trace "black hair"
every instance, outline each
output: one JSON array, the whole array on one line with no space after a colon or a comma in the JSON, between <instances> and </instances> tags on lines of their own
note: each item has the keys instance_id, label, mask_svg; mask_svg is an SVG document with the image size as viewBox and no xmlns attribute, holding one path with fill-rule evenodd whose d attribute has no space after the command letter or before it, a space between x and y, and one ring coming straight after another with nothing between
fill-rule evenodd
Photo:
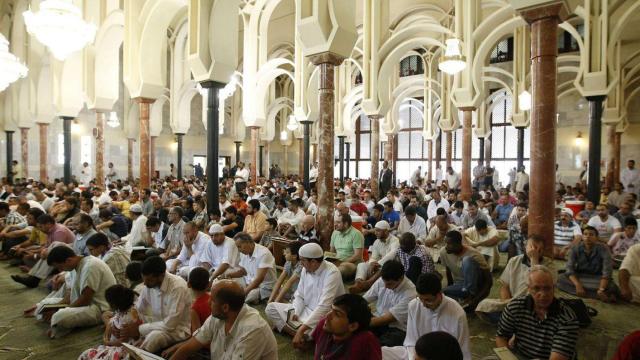
<instances>
[{"instance_id":1,"label":"black hair","mask_svg":"<svg viewBox=\"0 0 640 360\"><path fill-rule=\"evenodd\" d=\"M599 236L599 232L598 232L597 228L596 228L592 226L588 225L583 229L583 233L588 230L590 230L594 232L595 232L596 236Z\"/></svg>"},{"instance_id":2,"label":"black hair","mask_svg":"<svg viewBox=\"0 0 640 360\"><path fill-rule=\"evenodd\" d=\"M414 206L408 206L405 210L405 216L409 215L411 216L416 215L416 207Z\"/></svg>"},{"instance_id":3,"label":"black hair","mask_svg":"<svg viewBox=\"0 0 640 360\"><path fill-rule=\"evenodd\" d=\"M390 260L385 262L381 269L380 274L383 280L387 281L392 280L396 281L401 280L405 272L404 267L400 261L394 260Z\"/></svg>"},{"instance_id":4,"label":"black hair","mask_svg":"<svg viewBox=\"0 0 640 360\"><path fill-rule=\"evenodd\" d=\"M299 259L299 250L300 248L303 244L299 241L292 241L294 242L290 242L287 246L287 250L288 248L291 254L297 256Z\"/></svg>"},{"instance_id":5,"label":"black hair","mask_svg":"<svg viewBox=\"0 0 640 360\"><path fill-rule=\"evenodd\" d=\"M233 239L236 241L247 242L253 242L253 239L248 233L244 232L241 231L236 234Z\"/></svg>"},{"instance_id":6,"label":"black hair","mask_svg":"<svg viewBox=\"0 0 640 360\"><path fill-rule=\"evenodd\" d=\"M624 227L629 226L633 226L638 227L638 224L636 219L632 217L629 216L624 219Z\"/></svg>"},{"instance_id":7,"label":"black hair","mask_svg":"<svg viewBox=\"0 0 640 360\"><path fill-rule=\"evenodd\" d=\"M113 215L112 211L110 209L106 208L99 211L99 218L102 219L110 219Z\"/></svg>"},{"instance_id":8,"label":"black hair","mask_svg":"<svg viewBox=\"0 0 640 360\"><path fill-rule=\"evenodd\" d=\"M29 214L35 218L37 222L37 220L41 215L46 214L41 209L37 208L30 208L28 212L28 214Z\"/></svg>"},{"instance_id":9,"label":"black hair","mask_svg":"<svg viewBox=\"0 0 640 360\"><path fill-rule=\"evenodd\" d=\"M457 201L455 202L453 207L456 208L464 208L464 203L461 201Z\"/></svg>"},{"instance_id":10,"label":"black hair","mask_svg":"<svg viewBox=\"0 0 640 360\"><path fill-rule=\"evenodd\" d=\"M195 267L189 272L188 282L192 289L198 291L205 291L209 283L209 272L205 269L201 267Z\"/></svg>"},{"instance_id":11,"label":"black hair","mask_svg":"<svg viewBox=\"0 0 640 360\"><path fill-rule=\"evenodd\" d=\"M380 204L375 204L377 205L374 205L373 209L377 210L381 213L384 212L384 206Z\"/></svg>"},{"instance_id":12,"label":"black hair","mask_svg":"<svg viewBox=\"0 0 640 360\"><path fill-rule=\"evenodd\" d=\"M77 216L80 223L83 223L88 225L92 227L94 226L93 219L87 214L83 213L79 213Z\"/></svg>"},{"instance_id":13,"label":"black hair","mask_svg":"<svg viewBox=\"0 0 640 360\"><path fill-rule=\"evenodd\" d=\"M345 223L349 225L349 227L352 223L352 219L350 215L348 214L341 214L340 217L342 223Z\"/></svg>"},{"instance_id":14,"label":"black hair","mask_svg":"<svg viewBox=\"0 0 640 360\"><path fill-rule=\"evenodd\" d=\"M416 290L418 294L423 295L432 295L434 296L441 292L442 290L441 278L434 273L422 273L418 278L416 284Z\"/></svg>"},{"instance_id":15,"label":"black hair","mask_svg":"<svg viewBox=\"0 0 640 360\"><path fill-rule=\"evenodd\" d=\"M436 331L422 335L415 344L415 352L420 357L427 360L462 360L463 356L461 348L456 338L444 331Z\"/></svg>"},{"instance_id":16,"label":"black hair","mask_svg":"<svg viewBox=\"0 0 640 360\"><path fill-rule=\"evenodd\" d=\"M358 323L358 327L357 332L368 330L371 321L372 315L371 311L367 302L362 296L354 294L344 294L335 298L333 305L341 308L346 312L349 323Z\"/></svg>"},{"instance_id":17,"label":"black hair","mask_svg":"<svg viewBox=\"0 0 640 360\"><path fill-rule=\"evenodd\" d=\"M414 249L416 245L416 238L414 234L409 232L406 232L401 235L399 243L400 245L401 250L406 251L410 251Z\"/></svg>"},{"instance_id":18,"label":"black hair","mask_svg":"<svg viewBox=\"0 0 640 360\"><path fill-rule=\"evenodd\" d=\"M232 311L240 311L244 305L245 301L245 296L244 291L239 291L234 288L225 287L221 287L215 292L214 299L221 304L227 304Z\"/></svg>"},{"instance_id":19,"label":"black hair","mask_svg":"<svg viewBox=\"0 0 640 360\"><path fill-rule=\"evenodd\" d=\"M120 284L116 284L111 286L105 290L105 298L112 310L122 312L126 312L133 306L134 302L135 295L134 291Z\"/></svg>"},{"instance_id":20,"label":"black hair","mask_svg":"<svg viewBox=\"0 0 640 360\"><path fill-rule=\"evenodd\" d=\"M248 204L255 210L260 210L260 201L256 199L253 199L248 202Z\"/></svg>"},{"instance_id":21,"label":"black hair","mask_svg":"<svg viewBox=\"0 0 640 360\"><path fill-rule=\"evenodd\" d=\"M92 208L94 207L94 203L92 199L90 198L86 198L82 200L86 203L88 207Z\"/></svg>"},{"instance_id":22,"label":"black hair","mask_svg":"<svg viewBox=\"0 0 640 360\"><path fill-rule=\"evenodd\" d=\"M86 245L89 246L95 247L100 246L104 246L108 247L110 243L108 237L103 233L99 232L87 238Z\"/></svg>"},{"instance_id":23,"label":"black hair","mask_svg":"<svg viewBox=\"0 0 640 360\"><path fill-rule=\"evenodd\" d=\"M389 202L391 201L387 201L384 203L384 207L388 207L392 208L393 211L393 203Z\"/></svg>"},{"instance_id":24,"label":"black hair","mask_svg":"<svg viewBox=\"0 0 640 360\"><path fill-rule=\"evenodd\" d=\"M482 230L487 228L487 222L483 219L477 219L475 223L475 229L478 230Z\"/></svg>"},{"instance_id":25,"label":"black hair","mask_svg":"<svg viewBox=\"0 0 640 360\"><path fill-rule=\"evenodd\" d=\"M462 244L462 236L460 232L456 230L449 230L445 235L445 239L449 239L450 240L454 243L458 244Z\"/></svg>"},{"instance_id":26,"label":"black hair","mask_svg":"<svg viewBox=\"0 0 640 360\"><path fill-rule=\"evenodd\" d=\"M178 206L175 206L171 208L171 211L175 212L180 218L182 218L184 214L184 209L182 207Z\"/></svg>"},{"instance_id":27,"label":"black hair","mask_svg":"<svg viewBox=\"0 0 640 360\"><path fill-rule=\"evenodd\" d=\"M55 224L55 220L52 216L47 214L42 214L44 215L40 215L37 219L37 223L40 224ZM2 204L1 202L0 204Z\"/></svg>"},{"instance_id":28,"label":"black hair","mask_svg":"<svg viewBox=\"0 0 640 360\"><path fill-rule=\"evenodd\" d=\"M30 207L29 203L25 203L27 202L23 203L22 203L17 206L17 208L23 210L27 211L31 208Z\"/></svg>"},{"instance_id":29,"label":"black hair","mask_svg":"<svg viewBox=\"0 0 640 360\"><path fill-rule=\"evenodd\" d=\"M266 220L274 229L278 227L277 220L274 218L269 218Z\"/></svg>"},{"instance_id":30,"label":"black hair","mask_svg":"<svg viewBox=\"0 0 640 360\"><path fill-rule=\"evenodd\" d=\"M148 227L154 226L156 225L160 225L162 221L157 217L155 216L150 216L147 218L146 225Z\"/></svg>"},{"instance_id":31,"label":"black hair","mask_svg":"<svg viewBox=\"0 0 640 360\"><path fill-rule=\"evenodd\" d=\"M228 206L225 210L226 213L235 214L239 213L238 212L237 209L233 206Z\"/></svg>"},{"instance_id":32,"label":"black hair","mask_svg":"<svg viewBox=\"0 0 640 360\"><path fill-rule=\"evenodd\" d=\"M447 215L447 213L445 209L441 207L438 207L436 211L436 215Z\"/></svg>"},{"instance_id":33,"label":"black hair","mask_svg":"<svg viewBox=\"0 0 640 360\"><path fill-rule=\"evenodd\" d=\"M144 194L148 196L152 195L151 194L151 189L147 188L144 189Z\"/></svg>"},{"instance_id":34,"label":"black hair","mask_svg":"<svg viewBox=\"0 0 640 360\"><path fill-rule=\"evenodd\" d=\"M166 271L166 264L164 260L158 256L153 256L148 258L143 262L141 271L142 275L151 275L158 276L163 275Z\"/></svg>"},{"instance_id":35,"label":"black hair","mask_svg":"<svg viewBox=\"0 0 640 360\"><path fill-rule=\"evenodd\" d=\"M52 266L55 264L62 264L68 259L72 257L77 256L76 255L73 249L67 246L61 245L54 248L49 251L47 258L47 265Z\"/></svg>"},{"instance_id":36,"label":"black hair","mask_svg":"<svg viewBox=\"0 0 640 360\"><path fill-rule=\"evenodd\" d=\"M126 278L132 282L137 283L141 282L142 280L142 275L141 271L142 267L142 262L136 261L132 261L126 266L125 273Z\"/></svg>"}]
</instances>

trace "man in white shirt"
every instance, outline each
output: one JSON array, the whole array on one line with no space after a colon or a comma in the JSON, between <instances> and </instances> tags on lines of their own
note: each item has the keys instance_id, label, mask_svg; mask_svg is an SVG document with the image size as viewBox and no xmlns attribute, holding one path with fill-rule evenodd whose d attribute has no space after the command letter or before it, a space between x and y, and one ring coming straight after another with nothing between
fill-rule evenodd
<instances>
[{"instance_id":1,"label":"man in white shirt","mask_svg":"<svg viewBox=\"0 0 640 360\"><path fill-rule=\"evenodd\" d=\"M417 295L414 284L409 279L404 276L405 269L400 262L396 260L390 260L383 265L381 271L381 276L365 294L363 297L368 302L376 302L374 316L371 320L370 329L379 338L381 346L398 346L402 345L406 334L407 325L408 307L409 302L415 299Z\"/></svg>"},{"instance_id":2,"label":"man in white shirt","mask_svg":"<svg viewBox=\"0 0 640 360\"><path fill-rule=\"evenodd\" d=\"M80 172L81 174L79 178L81 185L85 186L89 186L93 176L92 170L87 162L84 162Z\"/></svg>"},{"instance_id":3,"label":"man in white shirt","mask_svg":"<svg viewBox=\"0 0 640 360\"><path fill-rule=\"evenodd\" d=\"M317 181L318 173L318 163L316 162L313 163L310 169L309 176L309 183L311 188L314 188Z\"/></svg>"},{"instance_id":4,"label":"man in white shirt","mask_svg":"<svg viewBox=\"0 0 640 360\"><path fill-rule=\"evenodd\" d=\"M220 276L228 272L235 270L239 261L238 249L233 239L225 236L223 227L219 224L215 224L210 227L209 232L212 241L205 246L200 257L200 265L211 272L210 280L214 281Z\"/></svg>"},{"instance_id":5,"label":"man in white shirt","mask_svg":"<svg viewBox=\"0 0 640 360\"><path fill-rule=\"evenodd\" d=\"M464 210L464 202L460 201L456 201L453 206L453 210L450 214L450 218L456 226L462 226L462 220L463 216L468 213Z\"/></svg>"},{"instance_id":6,"label":"man in white shirt","mask_svg":"<svg viewBox=\"0 0 640 360\"><path fill-rule=\"evenodd\" d=\"M449 202L441 198L441 193L437 189L432 191L430 195L432 199L429 203L427 210L427 214L429 221L437 215L437 209L442 208L446 211L448 211L450 206Z\"/></svg>"},{"instance_id":7,"label":"man in white shirt","mask_svg":"<svg viewBox=\"0 0 640 360\"><path fill-rule=\"evenodd\" d=\"M397 234L400 236L404 233L407 232L413 233L418 241L422 241L426 238L427 234L426 229L426 224L425 220L421 217L417 215L416 208L413 206L408 206L405 211L405 216L401 218L398 228Z\"/></svg>"},{"instance_id":8,"label":"man in white shirt","mask_svg":"<svg viewBox=\"0 0 640 360\"><path fill-rule=\"evenodd\" d=\"M411 185L414 186L418 186L418 181L422 178L420 177L421 173L421 166L418 166L418 167L413 173L410 179Z\"/></svg>"},{"instance_id":9,"label":"man in white shirt","mask_svg":"<svg viewBox=\"0 0 640 360\"><path fill-rule=\"evenodd\" d=\"M399 242L398 238L390 234L391 227L387 221L382 220L375 223L374 232L377 238L369 249L371 253L367 262L358 263L355 278L355 285L350 288L350 293L356 293L367 290L378 279L380 267L387 261L394 258L396 251L399 246Z\"/></svg>"},{"instance_id":10,"label":"man in white shirt","mask_svg":"<svg viewBox=\"0 0 640 360\"><path fill-rule=\"evenodd\" d=\"M438 215L435 219L434 224L429 231L424 243L427 249L427 251L432 258L434 262L437 262L440 256L440 251L445 245L445 236L447 232L459 229L456 225L448 223L447 216L445 215Z\"/></svg>"},{"instance_id":11,"label":"man in white shirt","mask_svg":"<svg viewBox=\"0 0 640 360\"><path fill-rule=\"evenodd\" d=\"M226 208L232 205L231 204L228 200L227 197L228 196L224 193L220 193L219 196L219 205L220 213L223 214Z\"/></svg>"},{"instance_id":12,"label":"man in white shirt","mask_svg":"<svg viewBox=\"0 0 640 360\"><path fill-rule=\"evenodd\" d=\"M154 256L146 259L142 266L142 276L144 285L135 306L143 321L141 324L136 322L125 325L120 329L113 328L113 333L116 337L131 338L142 337L140 348L149 352L155 353L180 341L187 339L190 335L190 309L192 301L190 291L185 280L178 276L166 272L166 264L160 257Z\"/></svg>"},{"instance_id":13,"label":"man in white shirt","mask_svg":"<svg viewBox=\"0 0 640 360\"><path fill-rule=\"evenodd\" d=\"M106 289L116 284L116 280L108 266L101 260L92 256L78 256L71 247L64 246L57 246L50 251L47 257L47 264L56 268L59 272L65 271L70 272L70 280L71 288L61 302L70 306L56 311L51 318L51 326L47 333L50 338L59 338L69 333L74 328L98 325L101 321L102 312L108 310L109 306L105 298Z\"/></svg>"},{"instance_id":14,"label":"man in white shirt","mask_svg":"<svg viewBox=\"0 0 640 360\"><path fill-rule=\"evenodd\" d=\"M515 189L516 193L520 192L524 192L525 188L525 187L529 182L529 175L525 172L525 168L523 164L519 169L519 170L516 176L516 180Z\"/></svg>"},{"instance_id":15,"label":"man in white shirt","mask_svg":"<svg viewBox=\"0 0 640 360\"><path fill-rule=\"evenodd\" d=\"M230 281L222 281L217 283L212 287L210 304L211 308L211 315L201 327L194 333L192 338L182 344L170 360L185 360L203 348L210 346L210 359L225 360L239 359L256 360L277 360L278 356L276 339L267 322L263 319L258 311L245 304L245 295L243 290L237 283Z\"/></svg>"},{"instance_id":16,"label":"man in white shirt","mask_svg":"<svg viewBox=\"0 0 640 360\"><path fill-rule=\"evenodd\" d=\"M294 199L289 202L289 212L284 213L278 220L279 229L283 235L293 230L297 232L300 230L299 227L303 219L306 215L302 209L302 199Z\"/></svg>"},{"instance_id":17,"label":"man in white shirt","mask_svg":"<svg viewBox=\"0 0 640 360\"><path fill-rule=\"evenodd\" d=\"M623 169L620 174L620 182L623 184L625 192L631 193L640 194L640 171L635 168L635 161L631 159L627 161L627 168Z\"/></svg>"},{"instance_id":18,"label":"man in white shirt","mask_svg":"<svg viewBox=\"0 0 640 360\"><path fill-rule=\"evenodd\" d=\"M250 175L249 171L245 166L244 162L239 162L238 165L238 169L236 170L234 182L236 192L240 192L244 190L246 187L249 180L249 175Z\"/></svg>"},{"instance_id":19,"label":"man in white shirt","mask_svg":"<svg viewBox=\"0 0 640 360\"><path fill-rule=\"evenodd\" d=\"M619 221L619 220L612 216L610 216L606 205L600 204L596 207L597 215L592 217L588 222L587 225L591 226L597 229L600 239L606 243L611 237L614 233L622 231L622 226Z\"/></svg>"},{"instance_id":20,"label":"man in white shirt","mask_svg":"<svg viewBox=\"0 0 640 360\"><path fill-rule=\"evenodd\" d=\"M210 241L209 237L204 233L199 231L197 225L193 222L188 222L183 226L184 242L182 248L178 256L174 259L167 260L167 269L169 273L176 274L187 280L191 270L199 265L201 255L205 247Z\"/></svg>"},{"instance_id":21,"label":"man in white shirt","mask_svg":"<svg viewBox=\"0 0 640 360\"><path fill-rule=\"evenodd\" d=\"M126 241L128 247L138 246L147 243L147 238L150 237L146 227L147 217L142 214L143 211L141 205L137 204L132 204L129 210L132 220L132 227L130 233L122 238L121 239L122 241Z\"/></svg>"},{"instance_id":22,"label":"man in white shirt","mask_svg":"<svg viewBox=\"0 0 640 360\"><path fill-rule=\"evenodd\" d=\"M636 303L640 303L640 244L637 244L630 247L620 267L619 276L619 280L621 295L622 298L627 301L632 301Z\"/></svg>"},{"instance_id":23,"label":"man in white shirt","mask_svg":"<svg viewBox=\"0 0 640 360\"><path fill-rule=\"evenodd\" d=\"M249 304L257 304L262 300L270 297L276 279L275 264L275 260L268 248L256 243L248 233L240 232L234 236L235 243L240 253L240 259L238 269L221 276L225 278L235 279L240 278L239 283L243 286L246 298L245 302Z\"/></svg>"},{"instance_id":24,"label":"man in white shirt","mask_svg":"<svg viewBox=\"0 0 640 360\"><path fill-rule=\"evenodd\" d=\"M469 340L469 333L466 315L462 307L454 300L446 296L442 292L441 278L432 272L421 275L418 279L416 286L418 297L409 303L408 308L407 331L403 346L387 347L382 347L382 353L383 359L404 360L413 358L415 345L420 336L436 331L445 331L457 339L462 351L464 360L471 360Z\"/></svg>"},{"instance_id":25,"label":"man in white shirt","mask_svg":"<svg viewBox=\"0 0 640 360\"><path fill-rule=\"evenodd\" d=\"M387 202L391 202L393 205L393 210L399 212L397 213L402 213L403 211L403 206L402 204L397 197L398 197L398 193L397 190L393 189L386 194L386 197L377 202L382 205L383 205Z\"/></svg>"},{"instance_id":26,"label":"man in white shirt","mask_svg":"<svg viewBox=\"0 0 640 360\"><path fill-rule=\"evenodd\" d=\"M441 186L443 179L443 173L441 168L439 164L436 167L435 173L435 177L436 185L437 187Z\"/></svg>"},{"instance_id":27,"label":"man in white shirt","mask_svg":"<svg viewBox=\"0 0 640 360\"><path fill-rule=\"evenodd\" d=\"M293 336L293 346L301 346L305 341L305 337L315 328L318 323L330 310L335 297L345 293L341 275L337 267L324 259L324 252L320 245L315 243L309 243L302 246L299 251L299 257L303 268L298 285L292 304L276 303L269 303L265 310L267 318L274 328ZM291 320L299 321L303 324L296 330L288 324L289 313L292 309Z\"/></svg>"},{"instance_id":28,"label":"man in white shirt","mask_svg":"<svg viewBox=\"0 0 640 360\"><path fill-rule=\"evenodd\" d=\"M278 221L282 218L288 217L292 217L293 215L294 214L289 214L290 212L288 208L287 209L286 201L283 199L279 199L276 203L272 215L273 219L274 218Z\"/></svg>"},{"instance_id":29,"label":"man in white shirt","mask_svg":"<svg viewBox=\"0 0 640 360\"><path fill-rule=\"evenodd\" d=\"M446 179L449 189L459 189L460 185L460 176L454 171L452 167L448 167L447 170Z\"/></svg>"},{"instance_id":30,"label":"man in white shirt","mask_svg":"<svg viewBox=\"0 0 640 360\"><path fill-rule=\"evenodd\" d=\"M498 237L498 233L495 227L489 226L485 220L478 219L473 227L469 228L464 231L464 238L466 243L477 250L484 255L485 259L489 265L491 271L498 265L499 257L497 246L499 241Z\"/></svg>"}]
</instances>

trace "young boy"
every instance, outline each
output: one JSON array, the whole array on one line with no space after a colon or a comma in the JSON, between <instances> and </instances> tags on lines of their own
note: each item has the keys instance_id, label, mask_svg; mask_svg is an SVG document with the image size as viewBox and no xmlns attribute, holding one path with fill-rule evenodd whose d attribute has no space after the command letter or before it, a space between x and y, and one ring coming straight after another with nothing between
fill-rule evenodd
<instances>
[{"instance_id":1,"label":"young boy","mask_svg":"<svg viewBox=\"0 0 640 360\"><path fill-rule=\"evenodd\" d=\"M196 267L189 272L188 285L191 290L192 290L194 301L191 307L190 313L191 323L191 330L192 334L200 327L211 314L211 309L209 303L210 295L207 289L209 282L209 272L205 269L201 267Z\"/></svg>"},{"instance_id":2,"label":"young boy","mask_svg":"<svg viewBox=\"0 0 640 360\"><path fill-rule=\"evenodd\" d=\"M276 218L269 218L266 220L268 224L268 229L264 233L260 241L260 244L266 247L271 251L273 251L273 247L272 240L273 237L280 237L279 233L277 229L278 225Z\"/></svg>"},{"instance_id":3,"label":"young boy","mask_svg":"<svg viewBox=\"0 0 640 360\"><path fill-rule=\"evenodd\" d=\"M302 270L302 266L299 260L298 252L303 243L297 241L289 244L283 251L284 256L286 260L283 271L276 282L268 302L283 302L283 300L290 300L296 289L300 276Z\"/></svg>"}]
</instances>

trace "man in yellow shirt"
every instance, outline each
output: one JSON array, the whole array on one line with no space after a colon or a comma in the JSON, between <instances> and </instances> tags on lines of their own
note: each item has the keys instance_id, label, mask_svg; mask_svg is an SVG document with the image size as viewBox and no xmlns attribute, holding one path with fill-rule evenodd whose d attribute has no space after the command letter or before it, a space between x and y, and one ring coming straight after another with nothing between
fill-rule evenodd
<instances>
[{"instance_id":1,"label":"man in yellow shirt","mask_svg":"<svg viewBox=\"0 0 640 360\"><path fill-rule=\"evenodd\" d=\"M255 242L259 242L265 232L269 229L267 221L267 217L260 209L260 203L258 199L253 199L248 202L247 215L244 220L244 224L243 231L249 234Z\"/></svg>"}]
</instances>

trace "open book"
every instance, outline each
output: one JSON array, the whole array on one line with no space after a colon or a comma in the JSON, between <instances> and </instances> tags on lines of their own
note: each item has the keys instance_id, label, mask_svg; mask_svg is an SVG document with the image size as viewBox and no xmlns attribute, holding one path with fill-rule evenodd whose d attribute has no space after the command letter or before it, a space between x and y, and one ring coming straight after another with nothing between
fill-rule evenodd
<instances>
[{"instance_id":1,"label":"open book","mask_svg":"<svg viewBox=\"0 0 640 360\"><path fill-rule=\"evenodd\" d=\"M328 251L326 251L325 250L324 255L325 260L332 262L336 261L340 261L339 260L337 256L337 253Z\"/></svg>"},{"instance_id":2,"label":"open book","mask_svg":"<svg viewBox=\"0 0 640 360\"><path fill-rule=\"evenodd\" d=\"M151 353L129 344L125 343L122 344L122 345L133 359L138 360L166 360L160 356Z\"/></svg>"},{"instance_id":3,"label":"open book","mask_svg":"<svg viewBox=\"0 0 640 360\"><path fill-rule=\"evenodd\" d=\"M55 303L48 304L46 303L41 303L36 307L35 314L42 314L43 312L50 311L56 311L63 308L69 307L69 304Z\"/></svg>"},{"instance_id":4,"label":"open book","mask_svg":"<svg viewBox=\"0 0 640 360\"><path fill-rule=\"evenodd\" d=\"M303 323L297 320L293 320L293 316L295 315L295 309L289 309L287 313L287 322L286 320L287 325L291 327L292 329L297 330L302 324Z\"/></svg>"}]
</instances>

